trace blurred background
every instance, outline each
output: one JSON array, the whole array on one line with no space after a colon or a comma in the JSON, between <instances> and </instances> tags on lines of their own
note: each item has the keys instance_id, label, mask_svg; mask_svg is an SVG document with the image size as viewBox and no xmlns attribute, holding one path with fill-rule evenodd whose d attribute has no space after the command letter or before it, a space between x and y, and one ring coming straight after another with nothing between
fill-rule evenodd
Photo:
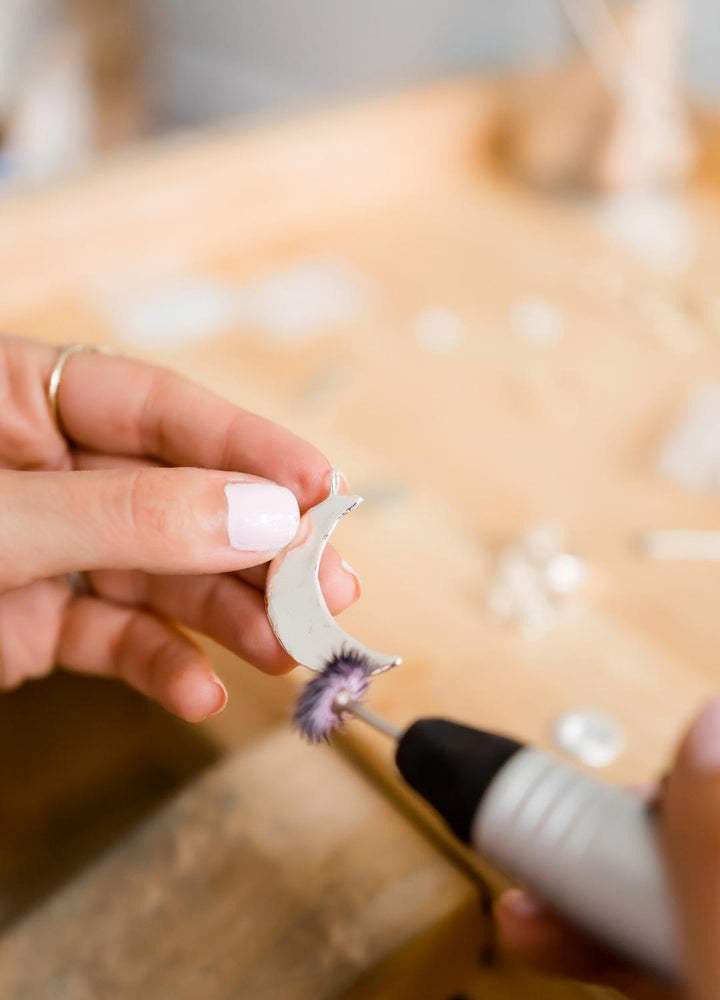
<instances>
[{"instance_id":1,"label":"blurred background","mask_svg":"<svg viewBox=\"0 0 720 1000\"><path fill-rule=\"evenodd\" d=\"M48 342L106 344L173 368L310 439L335 461L366 503L342 528L341 550L364 578L365 596L343 619L350 633L405 660L372 688L372 705L399 724L430 712L517 734L627 784L655 780L684 721L718 686L717 596L720 579L720 118L720 4L715 0L364 0L0 0L0 330ZM78 965L78 948L65 931L65 903L51 912L44 939L18 918L43 908L68 881L102 901L102 919L77 920L90 996L103 996L119 972L103 939L113 909L132 965L177 955L175 943L135 942L122 891L143 879L177 910L159 922L158 942L183 925L197 928L205 969L228 969L260 952L238 930L229 961L212 914L183 891L182 870L159 871L153 837L108 884L90 863L192 782L218 833L211 780L218 759L252 754L277 732L287 741L287 769L269 755L267 787L282 791L301 749L287 722L300 671L285 679L262 676L208 641L207 648L231 695L226 712L190 728L129 688L62 672L0 696L0 759L13 762L0 779L0 993L4 1000L68 996L55 973ZM3 991L10 925L24 938L49 990ZM237 847L245 820L232 804L223 820L235 898L242 901L253 862ZM287 912L297 928L343 924L330 899L294 893ZM395 950L378 921L397 909L372 903L354 934L327 935L330 945L350 939L373 960L373 941ZM347 745L397 794L387 745L352 730ZM283 998L269 948L257 971L268 991L202 990L202 997ZM295 868L308 853L288 823L288 873L273 865L278 884L295 886ZM320 787L287 815L342 816ZM180 868L195 849L191 815L172 822ZM193 886L226 880L223 854L193 872ZM549 997L542 987L490 993L484 982L467 997ZM136 989L113 997L181 998L160 969L157 994ZM367 879L356 861L333 875L351 888ZM311 950L304 943L292 967L308 968L316 999ZM473 888L469 955L478 953L477 907ZM193 990L195 948L177 972ZM439 927L462 899L426 917ZM293 950L278 931L276 956ZM331 957L345 975L344 945Z\"/></svg>"},{"instance_id":2,"label":"blurred background","mask_svg":"<svg viewBox=\"0 0 720 1000\"><path fill-rule=\"evenodd\" d=\"M0 7L0 127L4 177L44 176L73 165L93 152L125 143L142 135L316 104L326 99L377 91L395 85L444 75L507 68L549 58L567 49L572 35L559 0L368 0L360 5L323 0L249 2L245 0L130 0L121 4L106 0L2 0ZM704 97L720 97L720 65L713 41L720 36L720 8L714 0L689 0L687 37L682 59L685 82L693 92Z\"/></svg>"}]
</instances>

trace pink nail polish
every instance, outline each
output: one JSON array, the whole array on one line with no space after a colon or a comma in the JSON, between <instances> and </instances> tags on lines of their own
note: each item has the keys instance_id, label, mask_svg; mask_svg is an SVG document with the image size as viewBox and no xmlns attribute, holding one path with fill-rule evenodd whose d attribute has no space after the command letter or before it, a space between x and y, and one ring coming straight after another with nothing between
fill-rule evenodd
<instances>
[{"instance_id":1,"label":"pink nail polish","mask_svg":"<svg viewBox=\"0 0 720 1000\"><path fill-rule=\"evenodd\" d=\"M682 752L682 760L689 768L698 772L712 772L720 770L720 698L716 698L705 705L696 717L686 738Z\"/></svg>"},{"instance_id":2,"label":"pink nail polish","mask_svg":"<svg viewBox=\"0 0 720 1000\"><path fill-rule=\"evenodd\" d=\"M227 503L227 526L229 543L235 550L251 552L277 551L290 543L297 533L300 517L297 501L293 493L284 487L271 483L237 483L228 483L225 487Z\"/></svg>"}]
</instances>

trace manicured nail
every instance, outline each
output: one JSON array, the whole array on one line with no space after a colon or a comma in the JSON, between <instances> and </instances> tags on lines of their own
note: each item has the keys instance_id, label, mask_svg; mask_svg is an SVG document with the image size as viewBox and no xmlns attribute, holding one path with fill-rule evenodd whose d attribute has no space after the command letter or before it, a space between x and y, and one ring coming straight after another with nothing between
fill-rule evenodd
<instances>
[{"instance_id":1,"label":"manicured nail","mask_svg":"<svg viewBox=\"0 0 720 1000\"><path fill-rule=\"evenodd\" d=\"M534 897L519 889L511 889L503 894L500 898L499 902L501 907L515 918L524 920L536 918L545 911L545 907Z\"/></svg>"},{"instance_id":2,"label":"manicured nail","mask_svg":"<svg viewBox=\"0 0 720 1000\"><path fill-rule=\"evenodd\" d=\"M700 772L711 772L720 770L720 697L705 705L695 719L685 741L682 757L685 764L693 770Z\"/></svg>"},{"instance_id":3,"label":"manicured nail","mask_svg":"<svg viewBox=\"0 0 720 1000\"><path fill-rule=\"evenodd\" d=\"M356 585L356 589L358 597L362 590L362 583L357 573L354 569L345 559L341 559L341 563L342 569L354 578Z\"/></svg>"},{"instance_id":4,"label":"manicured nail","mask_svg":"<svg viewBox=\"0 0 720 1000\"><path fill-rule=\"evenodd\" d=\"M218 692L217 701L217 707L208 715L215 715L220 713L226 707L228 700L228 695L226 687L217 675L213 675L212 681Z\"/></svg>"},{"instance_id":5,"label":"manicured nail","mask_svg":"<svg viewBox=\"0 0 720 1000\"><path fill-rule=\"evenodd\" d=\"M340 493L349 493L349 487L347 479L343 473L340 470L333 466L330 470L328 476L328 482L330 490L337 488Z\"/></svg>"},{"instance_id":6,"label":"manicured nail","mask_svg":"<svg viewBox=\"0 0 720 1000\"><path fill-rule=\"evenodd\" d=\"M228 510L228 534L230 545L236 550L254 552L275 551L287 545L296 535L300 518L297 500L290 490L272 483L230 483L225 486Z\"/></svg>"}]
</instances>

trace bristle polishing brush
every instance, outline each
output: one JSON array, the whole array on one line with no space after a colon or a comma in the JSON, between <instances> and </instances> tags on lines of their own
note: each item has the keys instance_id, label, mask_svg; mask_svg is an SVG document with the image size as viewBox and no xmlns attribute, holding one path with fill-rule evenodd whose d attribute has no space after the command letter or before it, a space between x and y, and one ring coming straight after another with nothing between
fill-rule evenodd
<instances>
[{"instance_id":1,"label":"bristle polishing brush","mask_svg":"<svg viewBox=\"0 0 720 1000\"><path fill-rule=\"evenodd\" d=\"M396 764L406 782L438 811L456 835L514 881L520 883L551 908L622 955L669 979L679 978L680 967L672 907L657 841L653 814L639 798L624 789L609 785L545 752L504 736L440 719L419 719L403 732L362 705L371 677L399 663L399 658L373 652L340 630L324 602L317 575L322 551L338 520L360 503L360 497L340 495L338 477L333 475L331 495L307 513L297 541L273 560L267 579L267 615L280 642L293 659L318 673L300 695L294 714L295 725L311 743L321 742L354 716L397 741Z\"/></svg>"}]
</instances>

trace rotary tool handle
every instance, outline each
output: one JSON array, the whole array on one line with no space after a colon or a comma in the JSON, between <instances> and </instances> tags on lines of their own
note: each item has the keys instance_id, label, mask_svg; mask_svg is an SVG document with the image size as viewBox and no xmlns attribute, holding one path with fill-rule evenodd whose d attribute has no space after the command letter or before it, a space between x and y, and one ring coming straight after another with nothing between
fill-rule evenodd
<instances>
[{"instance_id":1,"label":"rotary tool handle","mask_svg":"<svg viewBox=\"0 0 720 1000\"><path fill-rule=\"evenodd\" d=\"M624 956L662 975L677 979L680 970L674 916L652 814L642 799L541 751L501 735L441 719L419 719L401 735L395 758L403 778L442 815L456 835L512 880L518 882L561 915Z\"/></svg>"},{"instance_id":2,"label":"rotary tool handle","mask_svg":"<svg viewBox=\"0 0 720 1000\"><path fill-rule=\"evenodd\" d=\"M637 796L621 788L607 784L539 750L524 747L511 756L495 776L479 804L471 826L470 840L476 851L564 917L629 959L665 977L678 978L680 971L673 909L651 809Z\"/></svg>"}]
</instances>

